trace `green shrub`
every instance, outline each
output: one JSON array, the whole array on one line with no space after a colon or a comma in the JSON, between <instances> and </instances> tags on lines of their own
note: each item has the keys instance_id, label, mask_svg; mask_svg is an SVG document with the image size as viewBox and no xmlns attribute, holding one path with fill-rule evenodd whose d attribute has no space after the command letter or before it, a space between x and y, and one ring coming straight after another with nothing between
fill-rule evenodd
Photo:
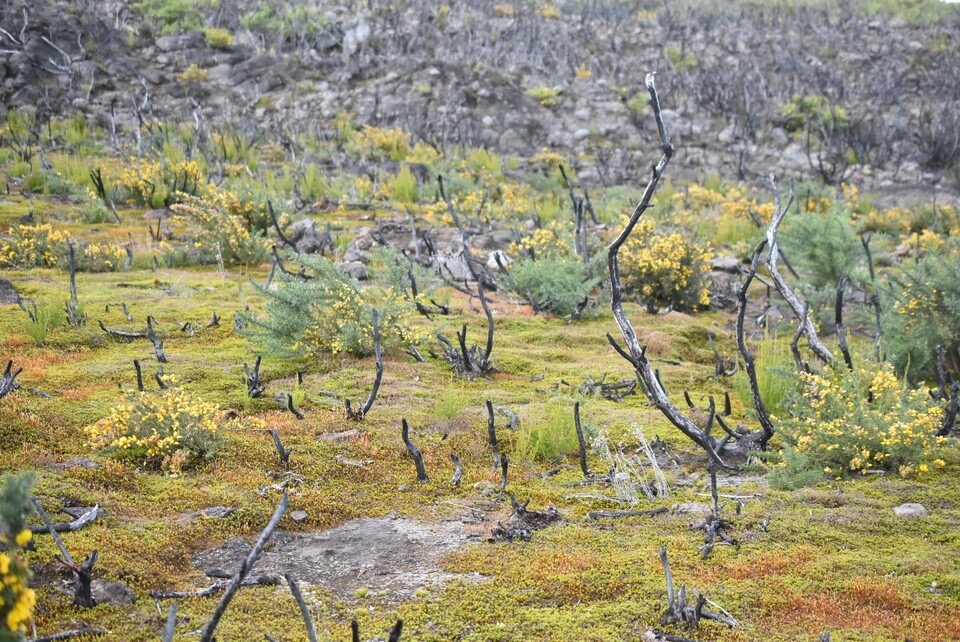
<instances>
[{"instance_id":1,"label":"green shrub","mask_svg":"<svg viewBox=\"0 0 960 642\"><path fill-rule=\"evenodd\" d=\"M599 277L587 278L585 265L575 257L556 257L547 256L537 259L520 259L509 268L508 286L521 298L533 297L540 311L562 316L569 315L586 298L599 282Z\"/></svg>"},{"instance_id":2,"label":"green shrub","mask_svg":"<svg viewBox=\"0 0 960 642\"><path fill-rule=\"evenodd\" d=\"M404 346L424 340L427 336L417 324L414 304L395 288L372 287L363 289L338 267L322 256L296 255L289 257L289 269L302 268L314 277L306 280L285 273L277 276L278 288L267 290L253 283L267 299L265 315L244 314L248 335L271 353L281 355L314 356L326 353L347 353L361 356L374 354L372 308L377 307L383 346L399 345Z\"/></svg>"},{"instance_id":3,"label":"green shrub","mask_svg":"<svg viewBox=\"0 0 960 642\"><path fill-rule=\"evenodd\" d=\"M780 412L791 392L796 391L796 371L788 340L772 339L768 338L760 342L756 347L751 349L754 359L760 397L768 413L775 414ZM748 379L745 369L740 369L734 380L734 387L745 408L753 408L753 403Z\"/></svg>"},{"instance_id":4,"label":"green shrub","mask_svg":"<svg viewBox=\"0 0 960 642\"><path fill-rule=\"evenodd\" d=\"M809 128L816 129L823 127L829 130L849 124L849 117L845 109L830 105L829 100L823 96L806 96L796 95L781 108L783 119L784 129L789 132L801 132Z\"/></svg>"},{"instance_id":5,"label":"green shrub","mask_svg":"<svg viewBox=\"0 0 960 642\"><path fill-rule=\"evenodd\" d=\"M235 213L231 206L233 201L231 193L218 192L209 198L205 198L183 195L182 202L171 206L172 210L178 215L198 224L202 233L196 244L204 260L221 262L232 265L256 265L268 259L272 244L262 230L252 227L250 220L239 214Z\"/></svg>"},{"instance_id":6,"label":"green shrub","mask_svg":"<svg viewBox=\"0 0 960 642\"><path fill-rule=\"evenodd\" d=\"M904 373L915 379L936 381L936 346L941 345L946 353L949 367L955 377L960 377L960 363L955 353L960 346L960 241L953 239L944 243L938 253L928 255L917 264L904 264L901 271L890 273L888 284L881 291L883 302L883 338L886 355L900 373Z\"/></svg>"},{"instance_id":7,"label":"green shrub","mask_svg":"<svg viewBox=\"0 0 960 642\"><path fill-rule=\"evenodd\" d=\"M228 47L233 43L234 36L228 29L209 27L203 29L204 35L208 46L217 49L224 49Z\"/></svg>"},{"instance_id":8,"label":"green shrub","mask_svg":"<svg viewBox=\"0 0 960 642\"><path fill-rule=\"evenodd\" d=\"M27 521L34 511L31 490L35 477L34 472L26 472L19 475L5 475L2 489L0 489L0 642L20 642L24 640L27 627L31 620L36 600L34 590L27 587L31 574L20 550L28 545L32 538L32 533L27 527Z\"/></svg>"},{"instance_id":9,"label":"green shrub","mask_svg":"<svg viewBox=\"0 0 960 642\"><path fill-rule=\"evenodd\" d=\"M543 460L550 461L559 457L578 453L579 445L574 424L572 408L562 404L551 404L540 410L531 416L525 416L520 423L520 427L516 432L515 453L523 461Z\"/></svg>"},{"instance_id":10,"label":"green shrub","mask_svg":"<svg viewBox=\"0 0 960 642\"><path fill-rule=\"evenodd\" d=\"M850 211L840 201L823 211L808 212L788 217L778 238L793 265L801 270L808 284L815 290L835 289L841 277L853 275L861 256Z\"/></svg>"},{"instance_id":11,"label":"green shrub","mask_svg":"<svg viewBox=\"0 0 960 642\"><path fill-rule=\"evenodd\" d=\"M775 464L783 482L799 483L799 479L814 479L813 472L839 479L858 473L881 470L904 476L927 473L932 466L944 466L944 461L935 457L944 439L933 436L943 418L943 407L931 398L927 390L905 387L894 375L890 365L849 371L842 367L835 371L828 370L822 375L802 374L803 392L788 409L789 413L779 419L778 426L784 442L781 462Z\"/></svg>"},{"instance_id":12,"label":"green shrub","mask_svg":"<svg viewBox=\"0 0 960 642\"><path fill-rule=\"evenodd\" d=\"M43 346L51 330L62 326L67 317L64 308L61 304L47 301L38 305L35 301L31 306L32 319L26 327L27 334L33 339L35 346Z\"/></svg>"}]
</instances>

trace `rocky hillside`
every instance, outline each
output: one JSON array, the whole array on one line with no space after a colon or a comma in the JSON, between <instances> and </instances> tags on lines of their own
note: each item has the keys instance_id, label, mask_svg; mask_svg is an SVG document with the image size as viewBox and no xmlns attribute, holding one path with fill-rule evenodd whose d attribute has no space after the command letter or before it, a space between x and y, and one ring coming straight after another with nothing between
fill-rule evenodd
<instances>
[{"instance_id":1,"label":"rocky hillside","mask_svg":"<svg viewBox=\"0 0 960 642\"><path fill-rule=\"evenodd\" d=\"M231 2L172 0L115 1L11 0L0 7L2 98L5 109L37 109L38 122L79 111L113 133L142 118L202 124L209 130L230 124L252 139L261 137L289 147L297 132L321 132L335 138L338 112L352 113L354 122L402 128L442 149L463 143L526 157L546 149L564 154L585 186L634 183L651 161L650 112L642 85L645 72L659 65L667 118L680 148L676 163L685 177L716 175L758 183L769 173L838 183L847 179L895 199L930 198L931 190L955 192L960 182L960 113L955 108L960 89L960 7L931 1L915 3L912 10L883 8L905 3L865 2L841 10L818 1L709 3L606 0L544 3L523 0L452 2L402 0L391 3L265 0Z\"/></svg>"}]
</instances>

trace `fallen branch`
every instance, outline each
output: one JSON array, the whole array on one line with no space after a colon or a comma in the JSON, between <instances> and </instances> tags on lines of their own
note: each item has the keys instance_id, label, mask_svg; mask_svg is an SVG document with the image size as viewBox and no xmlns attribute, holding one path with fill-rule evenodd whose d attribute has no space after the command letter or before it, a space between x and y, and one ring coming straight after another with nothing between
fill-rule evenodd
<instances>
[{"instance_id":1,"label":"fallen branch","mask_svg":"<svg viewBox=\"0 0 960 642\"><path fill-rule=\"evenodd\" d=\"M642 517L648 517L663 514L669 512L669 508L665 507L642 511L605 511L591 512L586 515L588 522L602 518Z\"/></svg>"},{"instance_id":2,"label":"fallen branch","mask_svg":"<svg viewBox=\"0 0 960 642\"><path fill-rule=\"evenodd\" d=\"M221 580L205 588L194 591L164 591L154 590L149 592L150 597L156 599L182 599L198 597L205 597L219 593L230 585L232 580ZM272 575L264 575L262 576L251 576L245 579L241 583L241 587L279 585L283 579L278 576Z\"/></svg>"},{"instance_id":3,"label":"fallen branch","mask_svg":"<svg viewBox=\"0 0 960 642\"><path fill-rule=\"evenodd\" d=\"M30 527L34 534L46 534L52 531L57 533L78 531L95 521L98 517L104 514L104 511L97 506L94 506L78 518L70 522L53 524L45 522L44 526Z\"/></svg>"},{"instance_id":4,"label":"fallen branch","mask_svg":"<svg viewBox=\"0 0 960 642\"><path fill-rule=\"evenodd\" d=\"M38 499L33 496L32 501L38 514L53 538L63 558L55 556L56 560L74 572L76 583L73 604L80 607L89 608L96 605L91 593L92 569L98 558L98 552L94 549L81 565L77 565L50 520Z\"/></svg>"},{"instance_id":5,"label":"fallen branch","mask_svg":"<svg viewBox=\"0 0 960 642\"><path fill-rule=\"evenodd\" d=\"M108 634L109 630L99 627L92 627L84 626L78 629L70 630L51 635L33 639L31 642L53 642L63 640L82 635L99 635Z\"/></svg>"}]
</instances>

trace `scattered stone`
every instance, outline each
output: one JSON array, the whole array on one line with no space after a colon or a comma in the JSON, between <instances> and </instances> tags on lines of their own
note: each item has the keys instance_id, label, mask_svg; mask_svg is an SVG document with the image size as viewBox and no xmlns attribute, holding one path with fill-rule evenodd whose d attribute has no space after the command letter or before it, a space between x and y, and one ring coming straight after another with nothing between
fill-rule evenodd
<instances>
[{"instance_id":1,"label":"scattered stone","mask_svg":"<svg viewBox=\"0 0 960 642\"><path fill-rule=\"evenodd\" d=\"M893 508L895 514L900 517L926 517L930 515L929 510L921 504L917 503L905 503Z\"/></svg>"},{"instance_id":2,"label":"scattered stone","mask_svg":"<svg viewBox=\"0 0 960 642\"><path fill-rule=\"evenodd\" d=\"M368 277L366 266L362 263L358 261L345 261L338 265L344 273L359 281L366 280Z\"/></svg>"},{"instance_id":3,"label":"scattered stone","mask_svg":"<svg viewBox=\"0 0 960 642\"><path fill-rule=\"evenodd\" d=\"M232 507L217 506L201 509L200 514L208 518L226 518L238 510L238 507Z\"/></svg>"},{"instance_id":4,"label":"scattered stone","mask_svg":"<svg viewBox=\"0 0 960 642\"><path fill-rule=\"evenodd\" d=\"M349 440L357 438L361 435L358 429L351 429L350 430L332 433L320 433L317 437L318 441L325 442L332 442Z\"/></svg>"},{"instance_id":5,"label":"scattered stone","mask_svg":"<svg viewBox=\"0 0 960 642\"><path fill-rule=\"evenodd\" d=\"M53 466L56 468L62 469L79 468L96 469L100 467L99 463L85 457L75 457Z\"/></svg>"},{"instance_id":6,"label":"scattered stone","mask_svg":"<svg viewBox=\"0 0 960 642\"><path fill-rule=\"evenodd\" d=\"M709 504L703 503L692 502L690 503L679 503L672 506L671 511L675 514L707 514L712 512L712 508Z\"/></svg>"},{"instance_id":7,"label":"scattered stone","mask_svg":"<svg viewBox=\"0 0 960 642\"><path fill-rule=\"evenodd\" d=\"M301 510L295 510L290 513L291 519L295 522L301 522L305 521L308 517L308 512Z\"/></svg>"},{"instance_id":8,"label":"scattered stone","mask_svg":"<svg viewBox=\"0 0 960 642\"><path fill-rule=\"evenodd\" d=\"M412 486L409 484L404 484L400 486L396 489L400 492L407 492L411 490Z\"/></svg>"},{"instance_id":9,"label":"scattered stone","mask_svg":"<svg viewBox=\"0 0 960 642\"><path fill-rule=\"evenodd\" d=\"M91 582L91 593L97 605L106 604L110 605L121 606L133 604L136 600L135 596L131 588L122 581L112 582L100 579L96 579Z\"/></svg>"},{"instance_id":10,"label":"scattered stone","mask_svg":"<svg viewBox=\"0 0 960 642\"><path fill-rule=\"evenodd\" d=\"M710 260L709 265L714 270L736 274L740 272L741 262L735 256L728 254L729 255L717 256Z\"/></svg>"},{"instance_id":11,"label":"scattered stone","mask_svg":"<svg viewBox=\"0 0 960 642\"><path fill-rule=\"evenodd\" d=\"M12 283L5 279L0 279L0 305L16 305L20 298Z\"/></svg>"}]
</instances>

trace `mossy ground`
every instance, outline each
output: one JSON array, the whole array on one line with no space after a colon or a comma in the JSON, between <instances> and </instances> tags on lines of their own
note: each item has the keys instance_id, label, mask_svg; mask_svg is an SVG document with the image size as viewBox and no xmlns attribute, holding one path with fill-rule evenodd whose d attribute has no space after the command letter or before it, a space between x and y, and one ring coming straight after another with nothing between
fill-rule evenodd
<instances>
[{"instance_id":1,"label":"mossy ground","mask_svg":"<svg viewBox=\"0 0 960 642\"><path fill-rule=\"evenodd\" d=\"M77 610L61 589L68 574L54 562L55 545L43 535L29 556L40 594L34 620L39 634L52 634L80 620L109 629L103 640L157 640L163 619L148 592L153 589L193 590L210 582L192 567L192 555L232 537L255 538L279 500L269 472L278 468L272 442L264 430L230 433L226 453L175 478L92 454L82 430L105 415L136 384L132 360L140 359L149 388L157 366L149 341L119 342L98 329L97 320L111 327L140 328L151 314L165 333L166 373L209 401L263 419L293 450L291 466L304 481L292 491L291 508L308 512L305 522L282 521L287 532L331 528L351 518L395 513L428 521L452 516L482 500L480 482L496 482L487 445L485 399L511 410L530 423L560 407L570 412L578 399L586 422L633 447L632 424L661 439L681 466L666 471L673 485L670 496L642 508L706 501L701 459L686 440L637 394L618 404L577 390L586 378L615 380L633 375L604 339L618 331L609 314L576 324L536 315L507 302L497 305L493 377L462 381L439 359L420 363L401 353L387 354L383 387L370 415L360 425L343 417L342 398L361 403L373 380L373 361L338 356L316 361L264 358L262 369L268 392L260 399L246 401L242 363L255 360L255 349L233 327L233 313L260 303L249 279L264 280L265 269L221 272L210 267L137 269L128 273L78 275L79 302L90 319L86 327L54 327L39 346L27 331L28 317L15 306L0 307L0 359L22 367L21 390L0 401L0 470L38 469L37 495L54 515L62 500L103 507L107 514L90 527L63 537L76 558L100 550L95 576L128 582L139 598L135 606ZM358 618L364 636L384 635L397 617L405 620L404 640L632 639L658 624L666 602L658 545L668 547L675 582L705 594L741 621L735 630L705 622L693 635L676 626L672 632L705 640L812 640L828 630L839 640L960 639L960 495L953 480L960 458L953 454L946 469L918 481L874 476L792 492L771 491L759 478L747 477L720 491L734 496L724 508L740 546L718 546L708 560L701 560L702 533L689 527L696 514L590 522L587 511L621 508L597 492L564 486L581 478L574 453L554 461L523 461L513 453L516 436L500 428L501 448L514 456L507 489L536 509L554 503L567 520L564 525L538 532L529 543L471 545L445 558L446 571L483 576L427 589L403 603L381 599L373 580L370 595L333 595L306 589L322 639L348 640L350 619ZM716 333L721 351L732 354L727 317L721 314L651 316L631 308L638 332L676 400L687 389L696 401L732 390L730 381L717 381L706 333ZM220 640L260 639L266 632L287 640L305 639L295 604L284 586L241 589L217 632ZM59 304L68 298L67 275L57 270L4 271L22 294ZM178 640L201 627L216 605L213 597L178 600ZM432 481L419 485L400 438L400 418L408 419ZM77 236L115 238L125 229L143 236L140 211L126 211L123 225L76 226ZM468 321L472 343L485 340L484 318L453 292L454 326ZM304 421L279 408L273 395L294 390L297 371L305 374L299 394ZM903 501L920 501L933 512L927 519L903 520L890 509ZM230 518L182 520L187 513L218 505L240 507ZM23 214L29 203L12 195L0 208L1 224ZM449 485L451 451L459 454L466 469L461 487ZM101 464L96 470L55 466L75 456L91 456ZM359 428L361 437L343 442L320 442L317 435ZM367 469L342 465L335 456L374 461ZM733 420L748 420L735 393ZM192 337L177 330L187 320L199 329ZM591 468L601 470L610 465L591 453ZM127 323L118 304L125 302L136 321ZM219 327L204 328L214 311L222 318ZM545 480L540 474L553 467L562 472Z\"/></svg>"}]
</instances>

